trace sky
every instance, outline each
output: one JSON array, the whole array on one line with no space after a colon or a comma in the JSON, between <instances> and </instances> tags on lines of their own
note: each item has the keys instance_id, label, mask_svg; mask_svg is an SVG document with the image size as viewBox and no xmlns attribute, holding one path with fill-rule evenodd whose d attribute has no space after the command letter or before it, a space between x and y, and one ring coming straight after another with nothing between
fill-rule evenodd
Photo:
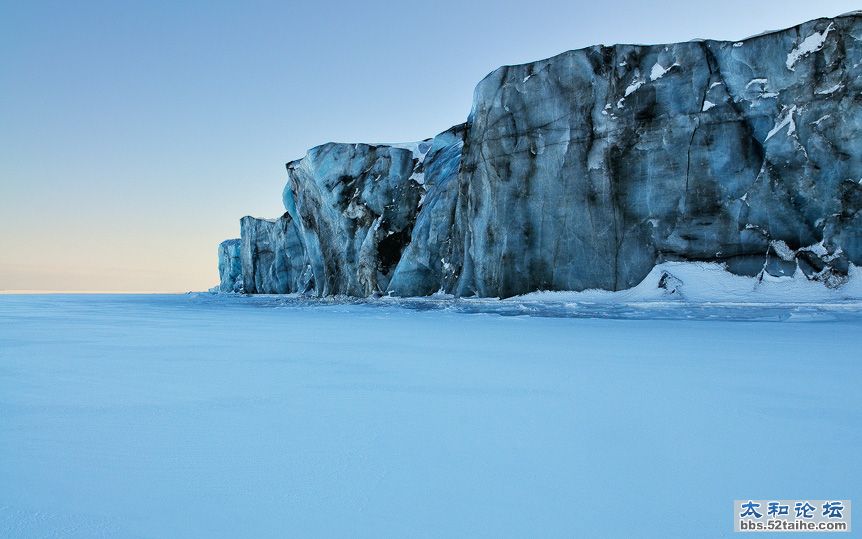
<instances>
[{"instance_id":1,"label":"sky","mask_svg":"<svg viewBox=\"0 0 862 539\"><path fill-rule=\"evenodd\" d=\"M281 193L286 177L284 163L303 156L308 148L326 142L392 142L422 140L466 120L475 84L495 67L545 58L564 51L602 43L668 43L698 38L735 39L857 9L853 1L729 0L720 3L626 0L607 2L478 0L309 2L201 1L55 2L0 0L0 290L131 291L199 292L217 284L217 246L221 240L238 236L241 216L276 217L282 214Z\"/></svg>"}]
</instances>

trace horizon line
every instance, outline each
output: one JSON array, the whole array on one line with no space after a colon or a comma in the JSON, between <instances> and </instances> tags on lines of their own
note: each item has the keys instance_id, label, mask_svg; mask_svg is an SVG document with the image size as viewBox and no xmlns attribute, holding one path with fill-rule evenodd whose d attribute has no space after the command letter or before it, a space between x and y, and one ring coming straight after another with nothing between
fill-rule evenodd
<instances>
[{"instance_id":1,"label":"horizon line","mask_svg":"<svg viewBox=\"0 0 862 539\"><path fill-rule=\"evenodd\" d=\"M183 294L201 292L207 291L154 291L150 290L146 291L126 290L58 290L36 289L12 289L6 290L0 289L0 295L39 295L82 294L102 294L106 295L111 294L126 295L139 294L143 295L164 294Z\"/></svg>"}]
</instances>

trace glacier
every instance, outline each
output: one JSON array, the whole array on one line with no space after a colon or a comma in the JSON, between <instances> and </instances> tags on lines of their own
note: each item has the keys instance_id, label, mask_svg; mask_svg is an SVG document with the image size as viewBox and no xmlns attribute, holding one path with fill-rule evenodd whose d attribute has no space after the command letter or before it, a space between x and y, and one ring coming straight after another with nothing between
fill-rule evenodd
<instances>
[{"instance_id":1,"label":"glacier","mask_svg":"<svg viewBox=\"0 0 862 539\"><path fill-rule=\"evenodd\" d=\"M795 276L838 289L846 283L852 267L862 266L862 41L862 14L855 12L733 42L704 40L662 45L601 45L566 52L546 60L498 68L477 84L468 121L425 141L407 144L323 144L288 164L283 199L286 214L275 220L242 218L239 263L222 272L218 291L270 294L427 296L433 294L505 298L538 291L627 290L640 284L659 263L683 261L721 264L729 273L757 278ZM220 269L227 255L219 248Z\"/></svg>"}]
</instances>

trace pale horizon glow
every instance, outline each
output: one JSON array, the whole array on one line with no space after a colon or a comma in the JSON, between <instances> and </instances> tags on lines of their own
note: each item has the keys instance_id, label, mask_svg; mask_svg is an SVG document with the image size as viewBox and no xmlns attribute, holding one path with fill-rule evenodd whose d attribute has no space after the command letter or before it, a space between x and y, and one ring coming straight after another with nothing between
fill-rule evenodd
<instances>
[{"instance_id":1,"label":"pale horizon glow","mask_svg":"<svg viewBox=\"0 0 862 539\"><path fill-rule=\"evenodd\" d=\"M189 291L158 291L136 290L58 290L36 289L15 289L11 290L0 290L0 295L167 295L184 294Z\"/></svg>"},{"instance_id":2,"label":"pale horizon glow","mask_svg":"<svg viewBox=\"0 0 862 539\"><path fill-rule=\"evenodd\" d=\"M481 1L471 2L332 2L323 7L318 2L207 2L126 4L107 1L59 2L0 2L0 252L0 291L120 293L197 292L218 284L216 249L221 240L238 237L241 216L277 217L282 214L281 193L286 176L284 164L323 142L413 141L428 138L467 118L474 85L495 67L541 59L569 50L601 43L669 43L701 38L733 40L855 10L854 2L837 0L819 2L730 0L708 11L702 4L679 0L652 4L626 0L614 3Z\"/></svg>"}]
</instances>

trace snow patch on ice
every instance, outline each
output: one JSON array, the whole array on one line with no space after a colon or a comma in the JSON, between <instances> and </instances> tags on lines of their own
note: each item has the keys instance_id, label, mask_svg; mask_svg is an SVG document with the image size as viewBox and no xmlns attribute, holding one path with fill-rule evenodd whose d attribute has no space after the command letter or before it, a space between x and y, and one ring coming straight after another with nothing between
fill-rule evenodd
<instances>
[{"instance_id":1,"label":"snow patch on ice","mask_svg":"<svg viewBox=\"0 0 862 539\"><path fill-rule=\"evenodd\" d=\"M715 103L713 103L707 100L705 100L703 104L702 110L703 112L707 111L716 106Z\"/></svg>"},{"instance_id":2,"label":"snow patch on ice","mask_svg":"<svg viewBox=\"0 0 862 539\"><path fill-rule=\"evenodd\" d=\"M431 147L432 141L430 138L422 141L401 143L388 143L383 145L399 149L403 149L411 151L416 162L414 170L409 179L413 180L425 189L425 182L423 162L426 156ZM424 192L420 198L418 206L421 207L424 200Z\"/></svg>"},{"instance_id":3,"label":"snow patch on ice","mask_svg":"<svg viewBox=\"0 0 862 539\"><path fill-rule=\"evenodd\" d=\"M806 38L795 48L787 55L786 66L792 72L797 61L813 52L821 50L825 43L828 33L833 30L834 24L830 23L828 27L822 32L816 32Z\"/></svg>"},{"instance_id":4,"label":"snow patch on ice","mask_svg":"<svg viewBox=\"0 0 862 539\"><path fill-rule=\"evenodd\" d=\"M833 93L839 90L845 86L841 83L839 83L827 89L821 90L816 91L815 93L819 95L828 95Z\"/></svg>"},{"instance_id":5,"label":"snow patch on ice","mask_svg":"<svg viewBox=\"0 0 862 539\"><path fill-rule=\"evenodd\" d=\"M640 79L636 79L631 82L624 92L624 97L619 99L616 106L619 109L623 108L624 104L626 98L645 84L645 81Z\"/></svg>"},{"instance_id":6,"label":"snow patch on ice","mask_svg":"<svg viewBox=\"0 0 862 539\"><path fill-rule=\"evenodd\" d=\"M793 114L796 110L796 104L788 109L785 107L777 120L775 125L771 131L766 136L765 141L769 140L776 134L786 127L788 128L787 135L790 136L795 133L795 124L793 118Z\"/></svg>"},{"instance_id":7,"label":"snow patch on ice","mask_svg":"<svg viewBox=\"0 0 862 539\"><path fill-rule=\"evenodd\" d=\"M774 240L770 242L771 247L780 258L785 261L795 261L795 251L790 248L784 241L780 240Z\"/></svg>"},{"instance_id":8,"label":"snow patch on ice","mask_svg":"<svg viewBox=\"0 0 862 539\"><path fill-rule=\"evenodd\" d=\"M756 96L759 98L774 98L780 95L776 92L772 91L768 91L767 86L769 82L767 78L754 78L747 83L745 87L746 91L750 88L755 85L759 86L759 94Z\"/></svg>"},{"instance_id":9,"label":"snow patch on ice","mask_svg":"<svg viewBox=\"0 0 862 539\"><path fill-rule=\"evenodd\" d=\"M651 69L650 80L653 81L657 80L661 78L666 74L674 67L678 67L680 65L677 63L673 63L669 68L664 68L661 64L657 62Z\"/></svg>"},{"instance_id":10,"label":"snow patch on ice","mask_svg":"<svg viewBox=\"0 0 862 539\"><path fill-rule=\"evenodd\" d=\"M755 78L748 82L745 87L747 89L751 86L755 84L759 84L764 86L768 83L768 79L766 78Z\"/></svg>"},{"instance_id":11,"label":"snow patch on ice","mask_svg":"<svg viewBox=\"0 0 862 539\"><path fill-rule=\"evenodd\" d=\"M431 145L431 139L427 139L422 141L401 143L392 143L380 144L383 146L387 146L400 149L405 149L410 151L413 153L413 157L421 162L424 160L425 156L430 149Z\"/></svg>"},{"instance_id":12,"label":"snow patch on ice","mask_svg":"<svg viewBox=\"0 0 862 539\"><path fill-rule=\"evenodd\" d=\"M646 82L642 80L635 80L627 87L624 93L624 96L627 97L642 86Z\"/></svg>"}]
</instances>

